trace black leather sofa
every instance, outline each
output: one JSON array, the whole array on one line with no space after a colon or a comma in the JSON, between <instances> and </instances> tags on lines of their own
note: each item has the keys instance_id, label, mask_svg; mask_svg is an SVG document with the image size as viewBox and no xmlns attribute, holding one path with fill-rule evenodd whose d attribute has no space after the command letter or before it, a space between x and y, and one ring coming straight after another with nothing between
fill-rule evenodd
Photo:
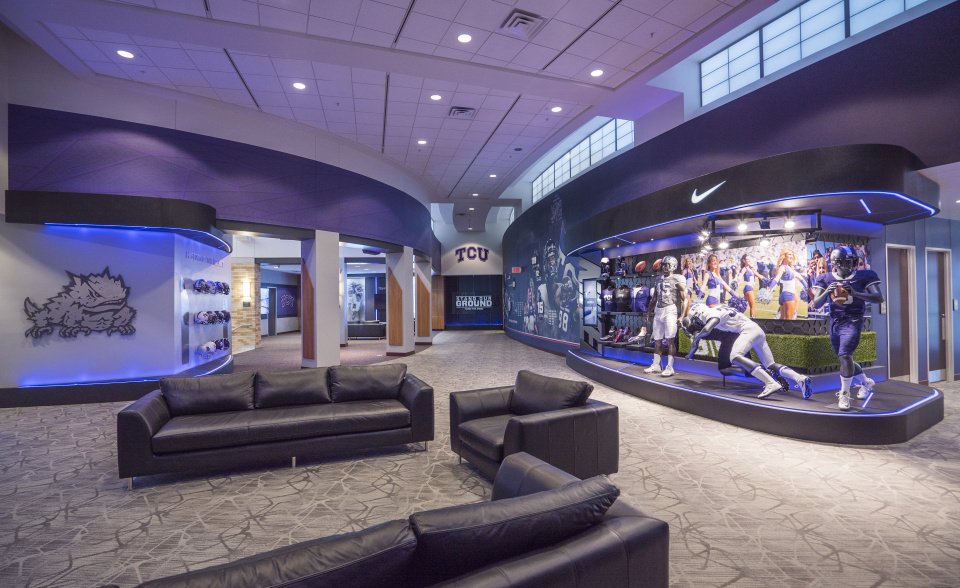
<instances>
[{"instance_id":1,"label":"black leather sofa","mask_svg":"<svg viewBox=\"0 0 960 588\"><path fill-rule=\"evenodd\" d=\"M338 366L279 373L251 372L222 376L161 379L160 387L117 413L118 477L122 478L174 472L279 465L304 458L319 457L364 448L422 442L426 449L427 442L434 439L434 412L433 389L407 372L404 363L354 367Z\"/></svg>"},{"instance_id":2,"label":"black leather sofa","mask_svg":"<svg viewBox=\"0 0 960 588\"><path fill-rule=\"evenodd\" d=\"M491 501L416 513L407 519L388 522L357 532L307 541L218 566L142 583L140 588L184 588L202 586L206 588L327 587L371 588L441 586L449 588L535 587L540 588L660 588L668 586L669 525L618 499L619 490L604 476L581 480L525 453L507 456L494 481Z\"/></svg>"},{"instance_id":3,"label":"black leather sofa","mask_svg":"<svg viewBox=\"0 0 960 588\"><path fill-rule=\"evenodd\" d=\"M611 474L618 471L619 458L618 407L588 398L594 387L586 382L547 377L523 370L518 373L514 386L450 393L450 439L452 451L491 478L495 476L504 458L518 452L526 452L581 479L601 474Z\"/></svg>"}]
</instances>

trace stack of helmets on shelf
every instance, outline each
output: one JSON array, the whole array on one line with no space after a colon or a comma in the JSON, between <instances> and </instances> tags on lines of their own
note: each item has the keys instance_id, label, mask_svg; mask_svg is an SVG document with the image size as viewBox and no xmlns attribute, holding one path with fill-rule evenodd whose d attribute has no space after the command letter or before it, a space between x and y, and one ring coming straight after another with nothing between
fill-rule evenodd
<instances>
[{"instance_id":1,"label":"stack of helmets on shelf","mask_svg":"<svg viewBox=\"0 0 960 588\"><path fill-rule=\"evenodd\" d=\"M217 352L231 349L229 339L224 338L213 341L209 341L198 346L197 353L202 359L209 359Z\"/></svg>"},{"instance_id":2,"label":"stack of helmets on shelf","mask_svg":"<svg viewBox=\"0 0 960 588\"><path fill-rule=\"evenodd\" d=\"M217 310L219 311L200 311L196 313L194 321L197 324L203 325L228 323L231 319L231 313L228 311Z\"/></svg>"},{"instance_id":3,"label":"stack of helmets on shelf","mask_svg":"<svg viewBox=\"0 0 960 588\"><path fill-rule=\"evenodd\" d=\"M194 290L199 293L208 294L230 294L230 287L227 282L211 281L200 279L195 281L194 282Z\"/></svg>"}]
</instances>

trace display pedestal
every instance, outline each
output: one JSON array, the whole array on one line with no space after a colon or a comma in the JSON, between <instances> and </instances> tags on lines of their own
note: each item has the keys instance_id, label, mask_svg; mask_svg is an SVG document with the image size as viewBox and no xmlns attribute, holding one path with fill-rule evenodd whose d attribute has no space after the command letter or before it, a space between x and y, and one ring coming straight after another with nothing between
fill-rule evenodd
<instances>
[{"instance_id":1,"label":"display pedestal","mask_svg":"<svg viewBox=\"0 0 960 588\"><path fill-rule=\"evenodd\" d=\"M630 361L601 356L583 349L566 352L567 365L585 376L617 390L678 410L749 429L804 440L839 444L870 445L900 443L909 440L942 420L944 412L944 396L939 390L925 386L895 381L878 381L871 396L864 400L854 399L850 411L839 411L835 394L839 386L837 374L829 374L812 377L814 394L806 401L796 389L760 400L756 397L763 385L752 378L720 376L714 363L676 358L674 365L677 372L673 377L649 376L642 371L651 364L652 355L632 351ZM883 367L866 369L871 378L883 378Z\"/></svg>"}]
</instances>

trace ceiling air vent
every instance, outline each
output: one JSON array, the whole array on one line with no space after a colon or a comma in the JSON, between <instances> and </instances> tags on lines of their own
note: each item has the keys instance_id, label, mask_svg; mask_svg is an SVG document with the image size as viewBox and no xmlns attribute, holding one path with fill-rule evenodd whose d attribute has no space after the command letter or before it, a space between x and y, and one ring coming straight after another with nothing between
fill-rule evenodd
<instances>
[{"instance_id":1,"label":"ceiling air vent","mask_svg":"<svg viewBox=\"0 0 960 588\"><path fill-rule=\"evenodd\" d=\"M541 16L520 10L515 10L506 19L500 29L503 33L528 40L533 38L546 21Z\"/></svg>"},{"instance_id":2,"label":"ceiling air vent","mask_svg":"<svg viewBox=\"0 0 960 588\"><path fill-rule=\"evenodd\" d=\"M455 106L450 108L448 116L452 118L463 119L472 119L475 113L475 109L467 107L457 107Z\"/></svg>"}]
</instances>

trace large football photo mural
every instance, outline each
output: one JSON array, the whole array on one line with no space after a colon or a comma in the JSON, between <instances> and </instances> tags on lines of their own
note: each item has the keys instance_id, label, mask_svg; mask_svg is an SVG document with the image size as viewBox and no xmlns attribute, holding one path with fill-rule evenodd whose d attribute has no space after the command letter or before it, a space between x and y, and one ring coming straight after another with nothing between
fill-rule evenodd
<instances>
[{"instance_id":1,"label":"large football photo mural","mask_svg":"<svg viewBox=\"0 0 960 588\"><path fill-rule=\"evenodd\" d=\"M505 326L510 329L539 337L576 344L579 340L582 312L580 297L579 259L575 257L568 258L561 249L564 233L564 219L560 196L550 195L550 214L526 224L512 249L504 248L505 283ZM519 273L511 273L514 267L522 269Z\"/></svg>"}]
</instances>

